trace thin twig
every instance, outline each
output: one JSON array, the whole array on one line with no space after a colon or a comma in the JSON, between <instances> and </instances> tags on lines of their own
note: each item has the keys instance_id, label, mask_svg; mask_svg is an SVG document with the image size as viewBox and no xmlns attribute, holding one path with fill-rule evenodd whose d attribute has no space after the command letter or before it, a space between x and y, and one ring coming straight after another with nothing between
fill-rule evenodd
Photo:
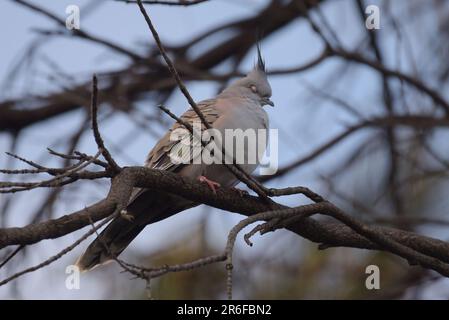
<instances>
[{"instance_id":1,"label":"thin twig","mask_svg":"<svg viewBox=\"0 0 449 320\"><path fill-rule=\"evenodd\" d=\"M0 264L0 269L4 266L18 253L26 246L23 245L19 245L16 249L11 252Z\"/></svg>"},{"instance_id":2,"label":"thin twig","mask_svg":"<svg viewBox=\"0 0 449 320\"><path fill-rule=\"evenodd\" d=\"M63 185L66 181L62 180L67 177L71 178L70 182L76 181L76 178L72 177L73 175L88 166L101 154L99 150L96 155L91 159L85 162L81 161L75 165L70 169L65 170L51 179L38 182L31 182L26 183L20 182L0 182L0 188L5 188L13 186L20 187L5 190L1 190L0 193L7 193L19 191L31 190L40 187L49 187L59 186Z\"/></svg>"},{"instance_id":3,"label":"thin twig","mask_svg":"<svg viewBox=\"0 0 449 320\"><path fill-rule=\"evenodd\" d=\"M99 150L103 156L110 166L111 170L117 173L121 171L121 167L117 164L106 147L105 146L102 138L99 131L97 119L97 111L98 113L97 106L98 102L97 99L98 91L97 82L97 78L94 73L92 80L92 87L91 108L92 128L94 135L95 141L97 145Z\"/></svg>"},{"instance_id":4,"label":"thin twig","mask_svg":"<svg viewBox=\"0 0 449 320\"><path fill-rule=\"evenodd\" d=\"M125 55L131 58L136 61L144 61L144 58L129 50L107 40L97 37L86 32L78 29L72 29L71 34L89 41L100 44L109 48L117 52ZM14 2L30 9L43 15L52 20L65 29L66 27L65 21L54 14L41 7L23 0L11 0Z\"/></svg>"},{"instance_id":5,"label":"thin twig","mask_svg":"<svg viewBox=\"0 0 449 320\"><path fill-rule=\"evenodd\" d=\"M157 5L178 6L189 6L198 4L209 1L211 0L182 0L174 1L154 0L142 0L142 3L152 5ZM137 3L137 1L129 0L115 0L117 1L127 3Z\"/></svg>"}]
</instances>

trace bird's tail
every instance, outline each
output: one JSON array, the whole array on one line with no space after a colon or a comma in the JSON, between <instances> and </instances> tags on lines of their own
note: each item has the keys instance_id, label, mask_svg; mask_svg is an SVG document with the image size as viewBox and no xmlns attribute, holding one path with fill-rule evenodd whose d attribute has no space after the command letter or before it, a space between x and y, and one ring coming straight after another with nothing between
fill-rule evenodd
<instances>
[{"instance_id":1,"label":"bird's tail","mask_svg":"<svg viewBox=\"0 0 449 320\"><path fill-rule=\"evenodd\" d=\"M76 265L82 271L90 270L98 266L106 263L119 255L144 228L147 224L156 222L195 205L181 198L165 194L158 193L147 190L140 190L133 198L127 209L126 215L121 215L112 220L111 222L88 247L81 257L77 260Z\"/></svg>"},{"instance_id":2,"label":"bird's tail","mask_svg":"<svg viewBox=\"0 0 449 320\"><path fill-rule=\"evenodd\" d=\"M114 257L118 256L141 231L142 231L145 226L137 225L126 219L120 216L114 219L99 235L89 246L80 258L77 260L76 265L82 271L90 270L109 261Z\"/></svg>"}]
</instances>

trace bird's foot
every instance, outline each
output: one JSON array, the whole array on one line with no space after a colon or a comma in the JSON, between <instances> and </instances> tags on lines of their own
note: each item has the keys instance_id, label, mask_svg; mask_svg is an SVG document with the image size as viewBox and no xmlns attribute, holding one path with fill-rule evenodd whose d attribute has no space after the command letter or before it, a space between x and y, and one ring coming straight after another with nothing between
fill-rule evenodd
<instances>
[{"instance_id":1,"label":"bird's foot","mask_svg":"<svg viewBox=\"0 0 449 320\"><path fill-rule=\"evenodd\" d=\"M231 187L231 189L237 192L238 194L239 192L240 197L243 197L249 195L249 192L245 190L240 189L235 187Z\"/></svg>"},{"instance_id":2,"label":"bird's foot","mask_svg":"<svg viewBox=\"0 0 449 320\"><path fill-rule=\"evenodd\" d=\"M198 179L201 182L206 183L211 190L215 193L216 193L217 188L219 188L222 186L219 183L208 179L204 176L199 176Z\"/></svg>"}]
</instances>

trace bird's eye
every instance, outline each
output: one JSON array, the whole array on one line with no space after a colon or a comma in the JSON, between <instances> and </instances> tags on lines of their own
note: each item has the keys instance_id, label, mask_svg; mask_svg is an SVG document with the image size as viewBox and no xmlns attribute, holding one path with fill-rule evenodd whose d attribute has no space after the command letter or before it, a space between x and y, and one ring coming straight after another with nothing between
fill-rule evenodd
<instances>
[{"instance_id":1,"label":"bird's eye","mask_svg":"<svg viewBox=\"0 0 449 320\"><path fill-rule=\"evenodd\" d=\"M255 85L251 85L250 88L254 93L257 93L257 89Z\"/></svg>"}]
</instances>

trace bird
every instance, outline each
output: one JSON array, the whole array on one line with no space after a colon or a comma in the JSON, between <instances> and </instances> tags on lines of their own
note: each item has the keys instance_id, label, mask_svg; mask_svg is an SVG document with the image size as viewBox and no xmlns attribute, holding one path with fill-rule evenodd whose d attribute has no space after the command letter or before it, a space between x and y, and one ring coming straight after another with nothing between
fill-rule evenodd
<instances>
[{"instance_id":1,"label":"bird","mask_svg":"<svg viewBox=\"0 0 449 320\"><path fill-rule=\"evenodd\" d=\"M126 209L125 213L114 218L88 247L75 263L80 271L87 271L111 261L118 256L147 225L161 220L175 214L198 205L198 204L176 195L154 190L139 188L134 188ZM238 129L245 130L250 129L257 130L261 129L266 131L268 136L269 122L268 115L263 106L275 106L271 99L272 90L268 80L264 61L262 57L259 45L257 45L257 59L252 70L245 76L234 81L214 98L196 103L199 109L210 126L222 134L228 129L234 130ZM180 161L173 161L173 152L176 154L182 146L182 139L172 139L172 132L185 126L177 121L171 128L157 143L149 153L145 162L146 167L174 172L186 177L194 178L206 184L214 191L221 187L234 187L239 181L235 176L222 162L210 164ZM250 174L258 167L258 162L247 162L249 150L245 145L244 156L245 162L240 166L246 173ZM199 116L191 107L179 118L185 122L192 123L200 121ZM186 133L193 139L190 130ZM205 149L200 144L200 149ZM191 153L191 158L196 156Z\"/></svg>"}]
</instances>

